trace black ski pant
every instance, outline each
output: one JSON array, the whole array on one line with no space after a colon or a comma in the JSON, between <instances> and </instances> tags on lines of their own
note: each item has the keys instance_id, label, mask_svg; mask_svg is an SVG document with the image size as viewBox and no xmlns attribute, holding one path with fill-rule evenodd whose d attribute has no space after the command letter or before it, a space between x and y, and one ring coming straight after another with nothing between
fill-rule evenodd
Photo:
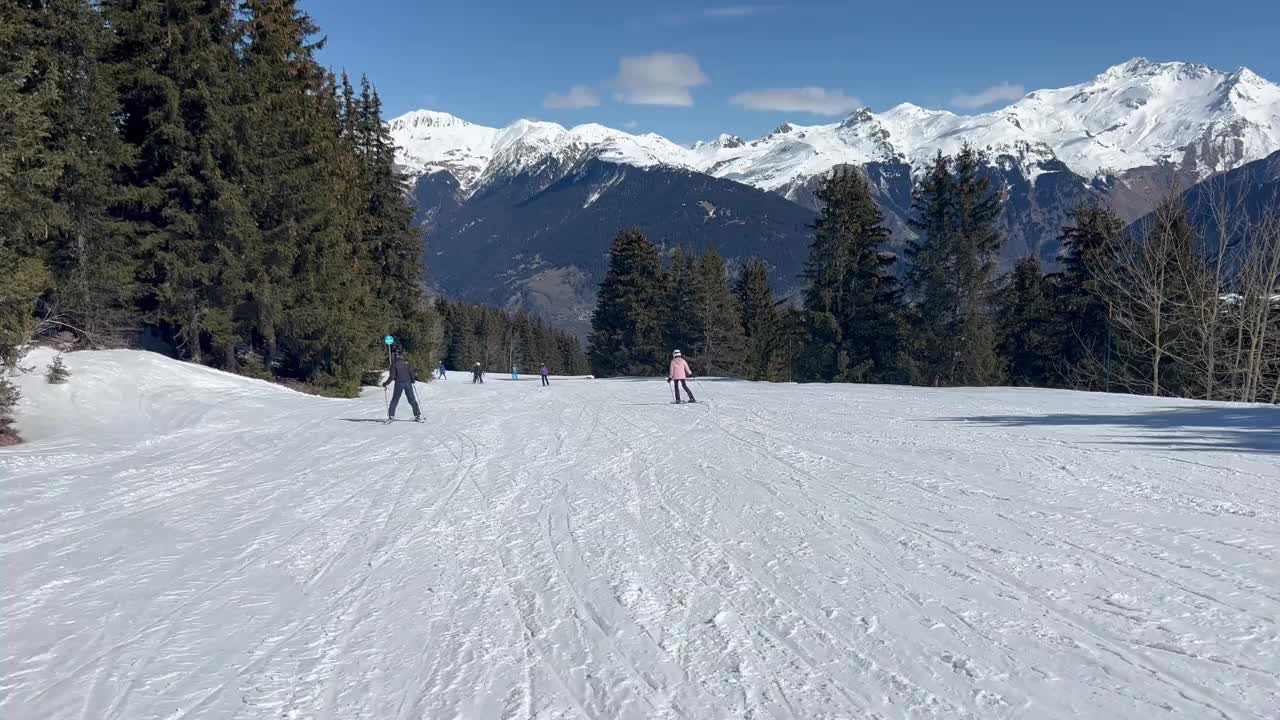
<instances>
[{"instance_id":1,"label":"black ski pant","mask_svg":"<svg viewBox=\"0 0 1280 720\"><path fill-rule=\"evenodd\" d=\"M541 378L542 386L549 386L549 380L547 375L542 375Z\"/></svg>"},{"instance_id":2,"label":"black ski pant","mask_svg":"<svg viewBox=\"0 0 1280 720\"><path fill-rule=\"evenodd\" d=\"M678 403L681 399L680 389L683 387L684 391L687 395L690 402L696 402L694 396L689 388L686 380L681 379L677 379L672 381L675 394L675 399Z\"/></svg>"},{"instance_id":3,"label":"black ski pant","mask_svg":"<svg viewBox=\"0 0 1280 720\"><path fill-rule=\"evenodd\" d=\"M388 412L388 417L394 418L397 406L401 397L402 393L405 395L413 411L414 417L417 418L421 415L413 384L397 382L395 384Z\"/></svg>"}]
</instances>

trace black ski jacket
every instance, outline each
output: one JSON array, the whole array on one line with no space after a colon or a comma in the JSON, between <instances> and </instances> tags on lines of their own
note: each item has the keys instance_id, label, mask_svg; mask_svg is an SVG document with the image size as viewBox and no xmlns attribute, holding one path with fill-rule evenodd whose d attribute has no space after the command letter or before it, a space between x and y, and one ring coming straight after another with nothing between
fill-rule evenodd
<instances>
[{"instance_id":1,"label":"black ski jacket","mask_svg":"<svg viewBox=\"0 0 1280 720\"><path fill-rule=\"evenodd\" d=\"M387 380L383 384L384 387L394 382L398 384L412 384L416 382L416 374L408 362L402 358L394 361L390 369Z\"/></svg>"}]
</instances>

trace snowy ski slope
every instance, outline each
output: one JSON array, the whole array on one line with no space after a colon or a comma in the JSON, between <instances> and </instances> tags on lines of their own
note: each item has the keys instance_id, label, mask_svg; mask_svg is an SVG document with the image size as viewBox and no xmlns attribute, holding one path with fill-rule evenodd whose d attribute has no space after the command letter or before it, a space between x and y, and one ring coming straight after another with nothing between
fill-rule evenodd
<instances>
[{"instance_id":1,"label":"snowy ski slope","mask_svg":"<svg viewBox=\"0 0 1280 720\"><path fill-rule=\"evenodd\" d=\"M30 443L0 453L0 718L11 720L150 718L432 718L1275 718L1280 706L1280 409L1043 391L693 383L704 405L672 407L662 381L557 380L550 389L493 376L480 388L458 376L421 392L430 424L380 425L382 391L351 401L321 399L143 353L118 351L67 355L73 383L55 388L26 377L18 424Z\"/></svg>"}]
</instances>

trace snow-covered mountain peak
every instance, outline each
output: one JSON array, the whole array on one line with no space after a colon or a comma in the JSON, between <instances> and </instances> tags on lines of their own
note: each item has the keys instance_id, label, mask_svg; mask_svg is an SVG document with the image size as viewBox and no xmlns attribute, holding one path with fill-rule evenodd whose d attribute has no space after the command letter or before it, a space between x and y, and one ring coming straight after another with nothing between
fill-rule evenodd
<instances>
[{"instance_id":1,"label":"snow-covered mountain peak","mask_svg":"<svg viewBox=\"0 0 1280 720\"><path fill-rule=\"evenodd\" d=\"M1147 78L1162 77L1174 80L1193 80L1212 75L1221 75L1221 72L1203 64L1182 62L1154 62L1144 57L1137 57L1109 68L1095 78L1095 83L1104 84L1132 81Z\"/></svg>"},{"instance_id":2,"label":"snow-covered mountain peak","mask_svg":"<svg viewBox=\"0 0 1280 720\"><path fill-rule=\"evenodd\" d=\"M748 141L726 133L710 141L681 146L655 134L635 135L594 123L567 129L554 123L522 120L500 130L474 125L446 113L419 110L390 122L403 164L414 174L448 169L467 192L496 171L519 171L549 158L561 164L590 157L643 167L663 165L699 171L766 189L787 192L838 165L885 161L925 162L939 151L952 154L965 143L1030 164L1057 159L1079 175L1111 174L1172 162L1200 178L1221 167L1221 147L1229 148L1230 162L1254 161L1280 149L1280 87L1243 67L1229 73L1194 63L1153 61L1139 57L1111 67L1080 85L1033 91L1006 107L983 114L963 115L904 102L877 114L863 107L835 125L802 125L784 122L763 137Z\"/></svg>"},{"instance_id":3,"label":"snow-covered mountain peak","mask_svg":"<svg viewBox=\"0 0 1280 720\"><path fill-rule=\"evenodd\" d=\"M875 117L870 108L864 107L851 113L841 124L841 128L848 128L860 125L873 121Z\"/></svg>"},{"instance_id":4,"label":"snow-covered mountain peak","mask_svg":"<svg viewBox=\"0 0 1280 720\"><path fill-rule=\"evenodd\" d=\"M1232 73L1229 77L1229 82L1234 86L1257 87L1276 87L1248 68L1242 66Z\"/></svg>"},{"instance_id":5,"label":"snow-covered mountain peak","mask_svg":"<svg viewBox=\"0 0 1280 720\"><path fill-rule=\"evenodd\" d=\"M432 128L465 127L472 124L449 113L427 110L417 110L397 118L390 123L392 131L417 128Z\"/></svg>"},{"instance_id":6,"label":"snow-covered mountain peak","mask_svg":"<svg viewBox=\"0 0 1280 720\"><path fill-rule=\"evenodd\" d=\"M1199 160L1207 154L1197 146L1235 146L1241 161L1259 159L1280 147L1280 87L1242 69L1229 74L1203 65L1177 62L1157 63L1138 58L1107 70L1088 83L1055 90L1040 90L993 114L1014 114L1028 134L1052 147L1059 158L1076 172L1085 175L1126 170L1168 162L1192 163L1184 169L1201 178L1215 169Z\"/></svg>"},{"instance_id":7,"label":"snow-covered mountain peak","mask_svg":"<svg viewBox=\"0 0 1280 720\"><path fill-rule=\"evenodd\" d=\"M1275 108L1280 101L1280 85L1271 83L1247 68L1242 67L1228 75L1223 84L1223 99L1232 101L1241 110L1247 112L1253 108Z\"/></svg>"},{"instance_id":8,"label":"snow-covered mountain peak","mask_svg":"<svg viewBox=\"0 0 1280 720\"><path fill-rule=\"evenodd\" d=\"M954 113L945 110L925 108L910 102L902 102L879 115L905 119L912 118L933 118L946 116L955 117Z\"/></svg>"},{"instance_id":9,"label":"snow-covered mountain peak","mask_svg":"<svg viewBox=\"0 0 1280 720\"><path fill-rule=\"evenodd\" d=\"M1112 82L1129 78L1142 74L1149 73L1159 65L1144 57L1136 57L1108 68L1097 76L1096 81L1101 82Z\"/></svg>"},{"instance_id":10,"label":"snow-covered mountain peak","mask_svg":"<svg viewBox=\"0 0 1280 720\"><path fill-rule=\"evenodd\" d=\"M700 141L695 142L690 148L696 151L704 148L729 149L740 147L746 143L740 136L724 133L722 133L714 140L708 142Z\"/></svg>"}]
</instances>

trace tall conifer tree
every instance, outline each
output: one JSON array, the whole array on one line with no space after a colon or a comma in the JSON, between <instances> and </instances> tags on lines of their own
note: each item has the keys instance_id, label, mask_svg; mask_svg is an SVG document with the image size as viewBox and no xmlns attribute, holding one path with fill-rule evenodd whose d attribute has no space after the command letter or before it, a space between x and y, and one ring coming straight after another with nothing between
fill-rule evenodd
<instances>
[{"instance_id":1,"label":"tall conifer tree","mask_svg":"<svg viewBox=\"0 0 1280 720\"><path fill-rule=\"evenodd\" d=\"M693 312L698 315L701 334L696 340L696 358L704 373L711 375L734 376L741 372L745 341L737 305L728 283L725 262L715 248L709 248L698 260L696 272L696 291Z\"/></svg>"},{"instance_id":2,"label":"tall conifer tree","mask_svg":"<svg viewBox=\"0 0 1280 720\"><path fill-rule=\"evenodd\" d=\"M783 358L780 348L782 337L781 319L769 281L769 266L763 259L753 258L746 263L739 275L734 287L734 293L742 324L744 340L743 373L749 380L781 380L783 369Z\"/></svg>"},{"instance_id":3,"label":"tall conifer tree","mask_svg":"<svg viewBox=\"0 0 1280 720\"><path fill-rule=\"evenodd\" d=\"M256 232L238 177L240 162L234 137L237 70L234 50L237 29L229 3L212 0L103 0L102 9L113 33L107 56L120 93L120 128L137 157L121 178L136 200L126 209L126 219L142 227L140 276L146 285L142 301L146 319L174 342L179 353L200 363L207 358L224 365L235 364L233 318L243 283L243 254Z\"/></svg>"},{"instance_id":4,"label":"tall conifer tree","mask_svg":"<svg viewBox=\"0 0 1280 720\"><path fill-rule=\"evenodd\" d=\"M908 275L912 304L912 348L903 356L914 381L930 385L989 385L1000 381L1004 373L996 353L997 337L992 306L995 287L995 256L1003 240L995 225L1001 200L981 171L985 163L985 154L966 145L954 159L939 153L917 186L911 225L920 236L907 247L911 263Z\"/></svg>"},{"instance_id":5,"label":"tall conifer tree","mask_svg":"<svg viewBox=\"0 0 1280 720\"><path fill-rule=\"evenodd\" d=\"M664 348L668 353L672 350L679 349L693 357L695 346L704 333L701 314L696 312L698 291L697 257L679 246L671 252L664 278L664 293L662 309L662 332Z\"/></svg>"},{"instance_id":6,"label":"tall conifer tree","mask_svg":"<svg viewBox=\"0 0 1280 720\"><path fill-rule=\"evenodd\" d=\"M835 170L818 191L818 199L822 204L803 277L809 282L804 295L807 346L800 365L801 379L823 381L884 381L892 375L897 343L897 283L891 270L896 258L884 249L889 233L864 177L858 171Z\"/></svg>"},{"instance_id":7,"label":"tall conifer tree","mask_svg":"<svg viewBox=\"0 0 1280 720\"><path fill-rule=\"evenodd\" d=\"M244 0L248 44L243 68L250 89L247 131L251 153L253 212L263 236L255 257L252 296L253 324L268 361L277 361L286 374L313 381L341 393L353 393L366 368L376 364L380 352L373 340L387 324L372 302L371 270L361 268L357 240L363 207L360 201L360 166L342 135L337 82L313 57L323 42L311 40L319 30L308 15L298 8L296 0Z\"/></svg>"},{"instance_id":8,"label":"tall conifer tree","mask_svg":"<svg viewBox=\"0 0 1280 720\"><path fill-rule=\"evenodd\" d=\"M39 79L28 88L45 99L43 110L48 122L42 142L57 170L47 191L51 206L43 218L45 227L39 239L40 251L53 276L55 288L48 299L49 310L63 321L61 328L74 330L83 339L100 343L119 343L129 334L134 286L136 234L129 232L130 224L113 219L112 212L129 197L115 182L115 173L127 165L131 154L118 135L114 117L119 105L109 71L100 60L107 48L108 36L101 14L86 0L14 0L27 11L31 26L25 39L35 49L33 77Z\"/></svg>"},{"instance_id":9,"label":"tall conifer tree","mask_svg":"<svg viewBox=\"0 0 1280 720\"><path fill-rule=\"evenodd\" d=\"M1072 212L1073 224L1063 228L1059 236L1061 247L1061 270L1053 279L1057 322L1056 331L1059 336L1064 374L1071 378L1073 386L1096 390L1110 390L1114 348L1101 274L1114 271L1114 257L1124 225L1117 215L1108 208L1082 206Z\"/></svg>"},{"instance_id":10,"label":"tall conifer tree","mask_svg":"<svg viewBox=\"0 0 1280 720\"><path fill-rule=\"evenodd\" d=\"M0 279L0 366L0 444L9 444L7 415L20 397L9 377L31 333L36 302L50 283L43 263L33 252L44 219L51 210L49 195L57 178L57 167L44 143L50 131L47 108L44 99L34 91L39 82L35 74L38 61L36 49L28 42L35 32L29 8L15 3L0 4Z\"/></svg>"},{"instance_id":11,"label":"tall conifer tree","mask_svg":"<svg viewBox=\"0 0 1280 720\"><path fill-rule=\"evenodd\" d=\"M1054 326L1055 320L1051 294L1038 257L1028 256L1019 260L1010 274L1006 277L998 295L997 312L999 335L999 355L1005 364L1009 381L1017 386L1046 387L1057 383L1061 378L1058 372L1058 361L1061 352Z\"/></svg>"},{"instance_id":12,"label":"tall conifer tree","mask_svg":"<svg viewBox=\"0 0 1280 720\"><path fill-rule=\"evenodd\" d=\"M665 354L660 347L662 338L658 315L663 296L661 264L657 249L637 228L621 230L612 243L607 271L598 293L597 305L592 317L589 355L593 371L597 376L636 375L653 375L661 370Z\"/></svg>"}]
</instances>

